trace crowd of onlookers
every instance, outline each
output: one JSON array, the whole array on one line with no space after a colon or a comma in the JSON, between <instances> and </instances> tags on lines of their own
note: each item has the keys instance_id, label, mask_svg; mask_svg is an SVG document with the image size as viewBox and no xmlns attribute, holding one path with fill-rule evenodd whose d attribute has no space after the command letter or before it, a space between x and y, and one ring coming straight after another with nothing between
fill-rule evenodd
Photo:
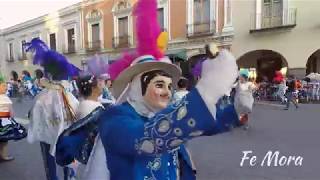
<instances>
[{"instance_id":1,"label":"crowd of onlookers","mask_svg":"<svg viewBox=\"0 0 320 180\"><path fill-rule=\"evenodd\" d=\"M7 95L10 97L18 97L26 95L33 97L37 95L41 90L41 86L39 86L40 82L40 79L43 78L44 74L43 74L42 70L38 69L34 71L34 77L32 77L30 73L26 70L22 71L20 77L19 74L15 71L11 71L9 80L7 83Z\"/></svg>"},{"instance_id":2,"label":"crowd of onlookers","mask_svg":"<svg viewBox=\"0 0 320 180\"><path fill-rule=\"evenodd\" d=\"M261 83L256 83L257 88L254 94L256 100L279 101L284 104L288 102L287 93L288 91L292 91L292 94L297 101L301 103L318 102L320 101L320 81L310 80L309 78L299 79L298 79L291 75L288 76L288 77L279 82L265 81L259 82Z\"/></svg>"}]
</instances>

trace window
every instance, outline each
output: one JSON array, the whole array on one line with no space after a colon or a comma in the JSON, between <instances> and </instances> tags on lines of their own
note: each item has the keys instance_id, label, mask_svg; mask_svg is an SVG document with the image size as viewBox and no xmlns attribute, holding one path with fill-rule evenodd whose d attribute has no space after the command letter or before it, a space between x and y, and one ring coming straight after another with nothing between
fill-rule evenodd
<instances>
[{"instance_id":1,"label":"window","mask_svg":"<svg viewBox=\"0 0 320 180\"><path fill-rule=\"evenodd\" d=\"M163 32L165 30L164 25L164 9L163 8L159 8L158 10L157 8L157 16L160 27Z\"/></svg>"},{"instance_id":2,"label":"window","mask_svg":"<svg viewBox=\"0 0 320 180\"><path fill-rule=\"evenodd\" d=\"M67 30L67 35L68 49L68 53L72 53L75 52L75 39L74 28L70 29Z\"/></svg>"},{"instance_id":3,"label":"window","mask_svg":"<svg viewBox=\"0 0 320 180\"><path fill-rule=\"evenodd\" d=\"M210 0L194 0L194 6L193 10L194 14L194 23L197 24L204 23L208 23L210 20Z\"/></svg>"},{"instance_id":4,"label":"window","mask_svg":"<svg viewBox=\"0 0 320 180\"><path fill-rule=\"evenodd\" d=\"M126 48L130 47L133 42L133 38L132 21L133 23L132 14L132 7L129 1L127 0L120 0L115 4L112 9L114 24L113 45L112 43L113 48Z\"/></svg>"},{"instance_id":5,"label":"window","mask_svg":"<svg viewBox=\"0 0 320 180\"><path fill-rule=\"evenodd\" d=\"M282 0L264 0L263 6L262 9L262 27L270 27L279 26L282 24L282 20L283 6Z\"/></svg>"},{"instance_id":6,"label":"window","mask_svg":"<svg viewBox=\"0 0 320 180\"><path fill-rule=\"evenodd\" d=\"M121 17L123 18L119 18L118 21L119 38L119 43L118 41L119 46L126 45L128 45L129 41L128 34L128 17Z\"/></svg>"},{"instance_id":7,"label":"window","mask_svg":"<svg viewBox=\"0 0 320 180\"><path fill-rule=\"evenodd\" d=\"M193 15L193 23L194 27L193 28L195 33L200 32L206 32L210 31L210 0L194 0Z\"/></svg>"},{"instance_id":8,"label":"window","mask_svg":"<svg viewBox=\"0 0 320 180\"><path fill-rule=\"evenodd\" d=\"M55 33L53 33L49 35L50 43L50 47L52 50L56 50L56 37Z\"/></svg>"},{"instance_id":9,"label":"window","mask_svg":"<svg viewBox=\"0 0 320 180\"><path fill-rule=\"evenodd\" d=\"M9 61L13 61L14 60L13 53L13 44L11 43L9 43Z\"/></svg>"},{"instance_id":10,"label":"window","mask_svg":"<svg viewBox=\"0 0 320 180\"><path fill-rule=\"evenodd\" d=\"M19 59L24 60L26 59L26 54L25 50L24 45L26 42L27 41L23 40L21 42L21 58Z\"/></svg>"},{"instance_id":11,"label":"window","mask_svg":"<svg viewBox=\"0 0 320 180\"><path fill-rule=\"evenodd\" d=\"M128 35L128 17L122 17L124 18L119 18L118 23L119 27L118 25L119 29L119 36L124 36Z\"/></svg>"},{"instance_id":12,"label":"window","mask_svg":"<svg viewBox=\"0 0 320 180\"><path fill-rule=\"evenodd\" d=\"M92 42L91 46L93 49L100 48L100 26L98 22L97 24L93 24L91 25L92 31L92 40L91 44Z\"/></svg>"}]
</instances>

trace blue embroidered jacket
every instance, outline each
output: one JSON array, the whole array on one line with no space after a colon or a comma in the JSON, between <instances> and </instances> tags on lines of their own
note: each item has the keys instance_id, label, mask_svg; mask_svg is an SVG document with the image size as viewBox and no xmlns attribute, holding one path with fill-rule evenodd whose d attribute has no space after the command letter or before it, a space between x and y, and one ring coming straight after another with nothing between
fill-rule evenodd
<instances>
[{"instance_id":1,"label":"blue embroidered jacket","mask_svg":"<svg viewBox=\"0 0 320 180\"><path fill-rule=\"evenodd\" d=\"M112 180L176 180L178 175L183 180L195 179L195 177L188 175L192 169L188 168L184 169L178 168L178 150L184 151L182 143L197 136L218 134L229 130L231 126L239 126L239 120L233 106L228 106L221 108L217 108L216 120L213 118L206 105L197 90L193 89L182 101L172 105L158 113L154 117L150 119L139 115L129 103L125 103L121 105L112 107L106 111L102 115L99 121L99 132L106 152L107 162L110 174ZM178 169L183 171L181 173L177 172ZM186 161L187 165L191 163Z\"/></svg>"}]
</instances>

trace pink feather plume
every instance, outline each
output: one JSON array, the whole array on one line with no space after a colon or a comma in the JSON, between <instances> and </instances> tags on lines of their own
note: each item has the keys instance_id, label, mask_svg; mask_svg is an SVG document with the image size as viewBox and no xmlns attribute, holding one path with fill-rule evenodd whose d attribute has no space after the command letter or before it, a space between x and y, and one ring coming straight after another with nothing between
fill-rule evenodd
<instances>
[{"instance_id":1,"label":"pink feather plume","mask_svg":"<svg viewBox=\"0 0 320 180\"><path fill-rule=\"evenodd\" d=\"M160 26L158 22L157 15L157 1L155 0L139 0L136 5L135 9L134 10L134 14L136 17L137 49L137 53L140 55L144 55L148 54L152 55L157 59L159 59L163 57L163 55L160 51L157 46L157 39L159 35L161 32Z\"/></svg>"},{"instance_id":2,"label":"pink feather plume","mask_svg":"<svg viewBox=\"0 0 320 180\"><path fill-rule=\"evenodd\" d=\"M132 52L123 52L121 58L117 60L109 66L108 72L110 75L111 79L116 79L117 76L133 62L133 60L140 56L145 55L153 55L156 59L160 59L164 56L160 51L157 46L157 39L161 31L160 26L158 22L157 15L157 0L138 0L135 6L133 14L136 18L136 22L135 26L136 30L136 38L137 44L136 49Z\"/></svg>"},{"instance_id":3,"label":"pink feather plume","mask_svg":"<svg viewBox=\"0 0 320 180\"><path fill-rule=\"evenodd\" d=\"M135 53L131 52L132 53L127 52L123 52L125 53L122 53L122 57L118 59L113 63L109 66L108 71L109 74L111 79L113 80L116 79L119 74L125 69L130 66L130 65L133 61L133 60L137 58L139 56Z\"/></svg>"}]
</instances>

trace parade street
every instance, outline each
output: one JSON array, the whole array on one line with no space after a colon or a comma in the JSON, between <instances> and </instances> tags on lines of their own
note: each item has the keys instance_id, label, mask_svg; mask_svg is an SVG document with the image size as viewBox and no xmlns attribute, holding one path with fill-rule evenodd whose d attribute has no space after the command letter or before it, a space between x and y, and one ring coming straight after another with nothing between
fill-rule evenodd
<instances>
[{"instance_id":1,"label":"parade street","mask_svg":"<svg viewBox=\"0 0 320 180\"><path fill-rule=\"evenodd\" d=\"M319 176L320 168L319 164L320 160L320 142L318 138L320 134L319 127L320 127L319 114L320 104L302 104L297 110L293 107L287 111L283 110L282 106L265 103L261 103L254 106L254 111L250 117L250 127L247 131L242 128L233 130L232 132L210 137L199 138L194 140L188 144L197 168L198 179L203 180L289 180L293 179L298 180L318 180ZM26 140L16 142L10 142L9 147L11 154L15 157L14 161L4 163L0 163L0 168L1 180L44 180L45 178L43 163L40 152L39 143L32 144L28 144ZM32 104L31 100L24 100L19 104L15 99L14 106L17 117L26 118L27 110L31 108ZM275 156L268 165L267 160L263 161L269 150L273 153L279 152L278 161ZM28 124L25 120L22 124Z\"/></svg>"}]
</instances>

